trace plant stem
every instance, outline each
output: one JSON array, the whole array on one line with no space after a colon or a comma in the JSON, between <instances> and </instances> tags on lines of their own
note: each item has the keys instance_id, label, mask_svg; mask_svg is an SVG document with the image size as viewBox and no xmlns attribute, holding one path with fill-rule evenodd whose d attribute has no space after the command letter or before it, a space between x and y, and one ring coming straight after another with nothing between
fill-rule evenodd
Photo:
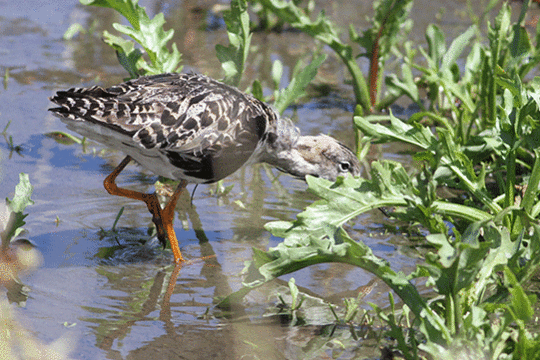
<instances>
[{"instance_id":1,"label":"plant stem","mask_svg":"<svg viewBox=\"0 0 540 360\"><path fill-rule=\"evenodd\" d=\"M460 292L453 292L452 295L453 311L453 317L454 321L453 326L453 334L456 334L459 330L463 321L463 315L461 307L461 297L459 293Z\"/></svg>"},{"instance_id":2,"label":"plant stem","mask_svg":"<svg viewBox=\"0 0 540 360\"><path fill-rule=\"evenodd\" d=\"M371 104L370 113L375 106L377 102L378 87L379 69L379 41L382 35L384 27L384 21L377 34L377 36L372 49L370 60L370 78L369 89Z\"/></svg>"},{"instance_id":3,"label":"plant stem","mask_svg":"<svg viewBox=\"0 0 540 360\"><path fill-rule=\"evenodd\" d=\"M540 182L540 153L537 148L534 151L536 157L529 181L521 204L526 213L530 214L535 201L537 197L538 189Z\"/></svg>"},{"instance_id":4,"label":"plant stem","mask_svg":"<svg viewBox=\"0 0 540 360\"><path fill-rule=\"evenodd\" d=\"M448 293L445 297L445 310L446 326L448 330L451 334L456 334L455 319L456 317L454 304L454 300L453 296L449 296L449 294Z\"/></svg>"},{"instance_id":5,"label":"plant stem","mask_svg":"<svg viewBox=\"0 0 540 360\"><path fill-rule=\"evenodd\" d=\"M369 96L369 89L361 70L355 60L351 57L348 58L343 56L338 52L336 51L347 67L353 79L353 88L355 95L356 103L361 105L364 111L367 116L372 111L371 104Z\"/></svg>"}]
</instances>

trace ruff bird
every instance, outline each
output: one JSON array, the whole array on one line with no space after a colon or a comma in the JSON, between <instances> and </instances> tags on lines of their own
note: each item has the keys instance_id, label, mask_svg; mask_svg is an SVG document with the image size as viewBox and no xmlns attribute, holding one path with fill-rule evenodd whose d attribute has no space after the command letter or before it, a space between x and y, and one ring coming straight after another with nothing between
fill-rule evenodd
<instances>
[{"instance_id":1,"label":"ruff bird","mask_svg":"<svg viewBox=\"0 0 540 360\"><path fill-rule=\"evenodd\" d=\"M87 88L73 88L66 91L58 91L50 100L59 106L49 109L66 124L69 129L111 148L120 150L127 155L123 160L104 181L104 187L111 194L144 201L153 217L159 240L163 245L169 240L176 264L185 261L180 251L173 226L174 210L179 196L188 183L213 183L225 178L246 163L265 162L302 180L307 174L335 181L338 176L358 176L360 172L359 161L351 150L331 137L325 135L311 136L302 136L289 119L282 118L268 105L252 96L232 87L203 75L171 73L137 78L105 89L98 86ZM121 188L116 185L115 179L131 160L155 174L180 181L168 204L162 209L155 193L149 194Z\"/></svg>"}]
</instances>

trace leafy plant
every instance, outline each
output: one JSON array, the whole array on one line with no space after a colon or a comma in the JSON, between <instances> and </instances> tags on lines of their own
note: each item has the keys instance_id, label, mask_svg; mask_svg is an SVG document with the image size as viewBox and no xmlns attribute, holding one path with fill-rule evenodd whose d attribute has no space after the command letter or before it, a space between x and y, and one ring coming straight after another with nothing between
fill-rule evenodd
<instances>
[{"instance_id":1,"label":"leafy plant","mask_svg":"<svg viewBox=\"0 0 540 360\"><path fill-rule=\"evenodd\" d=\"M11 123L11 119L6 125L1 133L3 136L7 144L10 151L10 153L9 157L10 159L14 151L17 154L22 156L21 154L24 148L20 145L14 145L13 139L12 135L8 134L7 130Z\"/></svg>"},{"instance_id":2,"label":"leafy plant","mask_svg":"<svg viewBox=\"0 0 540 360\"><path fill-rule=\"evenodd\" d=\"M279 83L277 79L281 79L281 71L277 70L273 70L273 75L275 84L274 97L274 106L278 113L282 114L287 108L299 98L303 96L306 88L316 75L318 69L326 59L327 55L321 54L323 55L315 55L310 63L306 65L302 60L299 60L293 70L291 80L287 87L283 89L278 88ZM274 65L274 69L283 68L277 65L281 63L275 60Z\"/></svg>"},{"instance_id":3,"label":"leafy plant","mask_svg":"<svg viewBox=\"0 0 540 360\"><path fill-rule=\"evenodd\" d=\"M291 326L295 326L302 321L298 317L298 313L303 303L305 298L303 297L295 283L295 279L291 278L288 283L289 288L291 296L291 304L289 305L283 298L281 294L278 294L278 297L281 303L278 306L283 310L279 313L282 315L287 315L290 319Z\"/></svg>"},{"instance_id":4,"label":"leafy plant","mask_svg":"<svg viewBox=\"0 0 540 360\"><path fill-rule=\"evenodd\" d=\"M412 0L383 0L374 2L375 15L373 19L373 26L359 35L352 25L349 30L349 36L350 40L360 46L363 51L355 55L352 46L340 39L338 27L329 20L324 13L320 13L315 20L310 20L311 8L310 4L304 9L300 8L296 2L281 0L258 0L265 10L274 14L282 21L297 29L302 31L329 46L344 63L352 77L352 83L355 95L356 103L360 105L364 112L369 112L392 100L387 99L379 101L381 80L384 72L384 66L395 46L401 40L403 31L412 24L407 18L412 4ZM370 74L365 78L357 62L357 57L366 57L370 62ZM390 95L395 99L395 94Z\"/></svg>"},{"instance_id":5,"label":"leafy plant","mask_svg":"<svg viewBox=\"0 0 540 360\"><path fill-rule=\"evenodd\" d=\"M34 204L32 203L31 196L33 189L27 174L21 173L19 176L19 184L16 186L14 195L12 200L6 197L5 204L3 207L1 216L2 226L0 230L0 235L2 243L2 250L6 250L9 246L10 242L22 232L25 224L24 219L28 216L24 212L27 206Z\"/></svg>"},{"instance_id":6,"label":"leafy plant","mask_svg":"<svg viewBox=\"0 0 540 360\"><path fill-rule=\"evenodd\" d=\"M225 72L225 82L234 86L238 86L240 82L241 77L244 72L244 68L249 52L252 34L251 36L249 25L249 15L247 11L247 2L244 0L238 0L236 1L231 1L231 9L224 12L224 19L227 26L227 33L229 40L229 46L227 47L219 44L215 46L217 56L222 65L222 67Z\"/></svg>"},{"instance_id":7,"label":"leafy plant","mask_svg":"<svg viewBox=\"0 0 540 360\"><path fill-rule=\"evenodd\" d=\"M309 178L310 191L323 198L299 214L295 222L273 222L266 226L275 236L284 237L284 242L267 252L255 250L250 277L244 288L228 297L221 305L236 301L248 291L275 278L314 264L329 262L341 262L360 267L374 274L388 285L410 309L415 318L416 326L429 345L424 350L429 352L439 348L436 344L447 347L453 346L458 340L468 343L483 340L478 346L492 354L498 346L508 350L508 345L504 345L512 329L510 320L504 327L484 338L479 337L492 327L489 321L490 314L502 309L494 308L491 301L486 301L487 291L497 291L492 299L503 299L507 293L505 286L497 289L498 279L494 274L505 266L520 277L538 266L535 260L523 265L520 260L525 254L510 238L509 230L501 224L505 211L495 217L483 212L472 212L484 220L473 221L461 235L451 238L448 232L429 235L427 239L437 251L426 256L426 264L418 266L416 272L406 275L394 272L387 263L375 257L369 248L361 242L352 240L341 227L344 222L360 213L384 205L405 206L404 213L413 214L421 210L434 212L436 216L450 214L472 219L465 206L449 207L433 205L427 209L418 202L422 197L418 188L412 187L403 168L396 164L386 162L381 164L374 163L371 180L347 178L335 184L321 179ZM442 297L438 301L429 303L420 295L410 281L419 277L427 277L434 290ZM526 240L536 244L527 257L533 259L539 257L538 249L540 229L534 225ZM472 318L482 323L481 328L477 323L474 331L470 330ZM385 317L380 314L381 319L394 322L393 318ZM527 332L518 341L531 338ZM393 325L394 332L399 330Z\"/></svg>"},{"instance_id":8,"label":"leafy plant","mask_svg":"<svg viewBox=\"0 0 540 360\"><path fill-rule=\"evenodd\" d=\"M510 8L504 4L489 30L486 43L481 41L478 27L473 26L446 46L444 35L436 25L426 29L427 49L414 49L403 37L411 23L407 16L413 1L383 0L374 3L375 13L372 27L359 34L350 26L349 38L353 44L341 40L336 26L322 13L312 20L312 1L302 10L297 1L259 0L257 13L305 32L332 49L343 62L351 75L357 108L354 118L354 127L364 135L362 153L366 152L368 143L402 142L419 148L413 159L419 164L417 172L409 173L399 164L387 161L373 163L369 179L339 179L334 183L308 176L309 190L321 198L297 216L294 222L272 222L265 227L285 241L269 251L256 250L244 288L230 295L221 305L237 301L250 290L282 275L322 262L343 262L370 271L387 284L405 305L403 312L398 311L391 296L389 312L373 307L406 358L419 358L417 347L434 357L460 353L491 358L514 355L534 358L540 347L538 339L526 328L536 299L523 291L522 284L537 271L540 260L540 236L538 191L540 184L537 120L540 116L540 77L527 82L526 77L540 60L538 49L540 29L532 42L522 26L530 0L524 3L517 23L511 24ZM131 27L115 24L114 28L142 46L142 51L131 41L106 33L106 41L116 49L119 60L132 77L145 73L177 71L180 57L175 45L170 52L167 47L173 30L164 31L162 13L151 20L136 1L81 0L84 4L111 7L128 19ZM389 216L419 225L429 231L426 241L432 250L411 274L397 273L360 241L353 241L343 228L345 223L363 213L382 207L391 209ZM225 17L230 45L215 47L228 83L238 86L250 53L251 36L246 0L235 0ZM279 90L284 66L276 60L272 67L275 108L281 113L302 95L326 57L317 54L307 66L298 61L287 89ZM362 115L383 108L405 94L423 110L405 121L390 115ZM390 74L385 81L389 93L381 100L381 87L386 62L398 52L397 43L404 43L405 54L400 77ZM426 299L413 283L422 278L438 297ZM370 74L364 77L356 61L363 56L370 60ZM293 299L292 313L299 309L301 301L294 284L289 283ZM442 198L436 190L442 187L459 192L459 196ZM257 98L263 99L262 85L256 80L250 89ZM357 308L349 301L346 319L354 319ZM422 88L427 89L427 100L420 97ZM423 65L415 59L418 52L424 58ZM415 71L421 74L419 82L412 76ZM457 61L463 58L466 62L460 67ZM492 318L502 319L495 326ZM355 55L353 45L360 49Z\"/></svg>"},{"instance_id":9,"label":"leafy plant","mask_svg":"<svg viewBox=\"0 0 540 360\"><path fill-rule=\"evenodd\" d=\"M131 78L135 78L143 74L159 74L169 72L179 72L182 68L179 64L181 60L181 55L178 50L176 44L172 44L172 52L167 48L167 44L172 38L174 33L172 29L166 31L162 28L165 22L162 12L158 14L151 20L146 13L145 8L138 5L138 0L80 0L81 4L111 8L123 15L129 22L131 27L116 23L112 25L117 31L132 38L137 44L141 45L144 52L137 48L134 42L104 31L104 41L116 50L117 56L120 63L128 72ZM143 55L147 55L147 61Z\"/></svg>"},{"instance_id":10,"label":"leafy plant","mask_svg":"<svg viewBox=\"0 0 540 360\"><path fill-rule=\"evenodd\" d=\"M0 285L7 289L6 295L8 300L16 303L21 306L26 302L28 295L22 284L18 279L19 273L38 267L41 262L41 255L28 240L16 238L24 231L25 220L27 216L24 212L27 206L32 205L31 195L33 190L27 174L21 173L19 176L19 184L15 187L15 191L12 201L8 197L3 204L0 204L0 237L1 241L0 252Z\"/></svg>"},{"instance_id":11,"label":"leafy plant","mask_svg":"<svg viewBox=\"0 0 540 360\"><path fill-rule=\"evenodd\" d=\"M531 319L535 297L526 295L521 286L539 269L540 251L539 199L540 169L537 128L540 115L540 77L526 83L524 78L530 72L529 61L536 64L538 44L533 47L522 27L524 9L516 24L511 24L509 7L504 5L490 30L488 45L477 41L471 45L476 29L472 27L446 47L443 35L435 25L427 28L428 51L419 50L427 60L427 68L415 64L412 50L403 67L404 78L390 77L387 84L396 88L422 106L423 111L404 121L392 116L354 116L354 123L367 139L376 143L399 142L415 146L420 150L413 157L420 166L418 171L410 175L399 164L388 161L372 163L370 179L338 179L334 184L322 179L308 178L309 191L322 198L310 206L292 222L271 222L265 228L285 241L268 251L254 250L254 256L244 288L230 295L221 305L236 301L252 289L282 275L322 262L341 262L360 267L371 272L387 284L401 299L413 316L413 324L403 326L392 303L389 314L374 306L380 319L388 324L390 336L397 339L397 345L407 359L418 359L417 347L435 357L468 354L472 357L498 358L502 356L538 356L540 341L523 325ZM421 225L431 233L425 239L432 249L415 271L407 275L394 272L388 263L377 258L365 244L351 239L341 226L362 213L381 207L391 208L390 216ZM427 279L427 284L438 296L428 302L411 282L418 278ZM418 95L420 84L429 88L428 103L425 107ZM442 198L436 190L442 187L459 192L459 196ZM422 71L422 79L419 84L412 80L412 68ZM464 70L456 64L470 44ZM282 17L292 11L292 4L282 6ZM295 20L307 27L308 21L297 14ZM495 325L491 320L495 317L505 319Z\"/></svg>"}]
</instances>

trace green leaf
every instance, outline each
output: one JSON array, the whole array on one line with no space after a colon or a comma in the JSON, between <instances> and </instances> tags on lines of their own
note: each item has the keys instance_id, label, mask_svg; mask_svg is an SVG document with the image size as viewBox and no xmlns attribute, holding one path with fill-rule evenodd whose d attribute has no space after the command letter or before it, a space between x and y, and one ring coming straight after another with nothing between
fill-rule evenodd
<instances>
[{"instance_id":1,"label":"green leaf","mask_svg":"<svg viewBox=\"0 0 540 360\"><path fill-rule=\"evenodd\" d=\"M470 192L493 212L497 213L501 211L501 207L491 199L485 188L485 169L483 168L477 176L471 160L466 156L460 148L454 141L451 132L444 129L438 128L438 136L436 137L429 128L416 123L411 124L407 124L390 114L390 125L386 126L371 123L368 118L356 116L354 118L355 124L361 131L380 142L397 141L414 145L425 151L424 156L431 156L436 154L438 163L433 172L437 180L437 175L445 174L444 167L448 168L459 181L459 185L464 189ZM483 211L476 210L478 215L477 220L488 218Z\"/></svg>"},{"instance_id":2,"label":"green leaf","mask_svg":"<svg viewBox=\"0 0 540 360\"><path fill-rule=\"evenodd\" d=\"M390 74L385 80L386 84L389 88L394 90L398 95L395 96L401 96L401 94L405 94L412 100L416 103L420 103L419 91L414 79L411 68L408 64L402 64L402 78L400 79L394 74Z\"/></svg>"},{"instance_id":3,"label":"green leaf","mask_svg":"<svg viewBox=\"0 0 540 360\"><path fill-rule=\"evenodd\" d=\"M136 30L140 30L139 25L139 18L137 9L138 7L138 0L79 0L82 5L91 6L97 6L102 7L111 8L117 11L125 17Z\"/></svg>"},{"instance_id":4,"label":"green leaf","mask_svg":"<svg viewBox=\"0 0 540 360\"><path fill-rule=\"evenodd\" d=\"M437 145L438 140L427 127L422 126L416 123L411 124L407 124L394 116L390 113L389 117L390 125L386 126L370 122L369 118L356 116L354 118L355 125L365 134L381 142L397 141L407 143L418 147L424 150L435 149Z\"/></svg>"},{"instance_id":5,"label":"green leaf","mask_svg":"<svg viewBox=\"0 0 540 360\"><path fill-rule=\"evenodd\" d=\"M0 217L2 228L0 233L3 247L6 247L12 239L22 232L25 224L24 219L27 215L23 213L27 206L31 205L34 203L31 199L31 195L33 191L33 187L30 183L28 175L22 172L19 176L19 182L15 189L15 192L12 200L6 199L6 206L0 215Z\"/></svg>"},{"instance_id":6,"label":"green leaf","mask_svg":"<svg viewBox=\"0 0 540 360\"><path fill-rule=\"evenodd\" d=\"M50 132L43 134L46 136L53 139L58 143L65 145L70 145L75 143L78 144L82 144L83 142L82 138L80 138L71 134L65 132L59 131L52 131L54 132Z\"/></svg>"},{"instance_id":7,"label":"green leaf","mask_svg":"<svg viewBox=\"0 0 540 360\"><path fill-rule=\"evenodd\" d=\"M106 0L80 0L82 4L111 8L117 11L121 14L128 20L132 27L116 23L113 23L113 28L123 34L127 35L141 45L148 56L150 63L143 59L141 51L135 48L133 43L113 35L107 32L104 32L105 41L117 51L118 58L123 67L128 71L131 77L136 77L141 73L140 69L142 68L146 74L158 74L162 73L179 71L182 69L178 65L181 60L181 55L173 43L172 52L167 49L167 44L173 36L174 32L172 29L167 31L163 29L165 22L162 12L158 14L151 20L146 13L145 8L138 5L136 0L124 0L120 1Z\"/></svg>"},{"instance_id":8,"label":"green leaf","mask_svg":"<svg viewBox=\"0 0 540 360\"><path fill-rule=\"evenodd\" d=\"M291 308L292 310L296 310L300 308L302 301L300 296L300 292L298 288L295 283L295 279L291 278L288 283L288 285L291 295L292 299Z\"/></svg>"},{"instance_id":9,"label":"green leaf","mask_svg":"<svg viewBox=\"0 0 540 360\"><path fill-rule=\"evenodd\" d=\"M65 40L70 40L74 38L78 33L86 33L86 29L80 24L78 23L74 23L70 25L70 27L65 32L63 36L64 41Z\"/></svg>"},{"instance_id":10,"label":"green leaf","mask_svg":"<svg viewBox=\"0 0 540 360\"><path fill-rule=\"evenodd\" d=\"M508 267L505 267L504 272L505 278L505 282L508 288L511 295L511 304L515 315L517 319L524 321L529 321L534 315L534 309L532 305L531 300L527 295L522 287L517 280L515 276Z\"/></svg>"},{"instance_id":11,"label":"green leaf","mask_svg":"<svg viewBox=\"0 0 540 360\"><path fill-rule=\"evenodd\" d=\"M130 78L136 78L140 75L139 72L139 61L143 55L142 52L134 47L134 43L117 36L113 35L106 31L104 31L103 34L105 43L112 47L116 50L117 57L119 62L130 75Z\"/></svg>"},{"instance_id":12,"label":"green leaf","mask_svg":"<svg viewBox=\"0 0 540 360\"><path fill-rule=\"evenodd\" d=\"M28 205L32 205L34 203L30 198L33 191L33 187L30 183L28 174L22 173L19 176L19 182L15 189L14 196L12 200L7 199L9 206L12 211L22 213Z\"/></svg>"},{"instance_id":13,"label":"green leaf","mask_svg":"<svg viewBox=\"0 0 540 360\"><path fill-rule=\"evenodd\" d=\"M537 148L534 151L535 156L535 160L533 168L522 200L522 206L526 213L530 215L533 205L538 202L538 195L540 183L540 152Z\"/></svg>"},{"instance_id":14,"label":"green leaf","mask_svg":"<svg viewBox=\"0 0 540 360\"><path fill-rule=\"evenodd\" d=\"M444 34L440 29L440 28L433 24L429 24L426 30L426 38L428 45L428 54L427 58L429 63L430 68L438 70L443 57L446 50L446 44Z\"/></svg>"},{"instance_id":15,"label":"green leaf","mask_svg":"<svg viewBox=\"0 0 540 360\"><path fill-rule=\"evenodd\" d=\"M249 23L249 16L247 10L247 4L246 0L233 0L231 3L231 9L225 12L223 16L227 27L227 32L230 45L226 47L219 44L215 47L217 56L225 72L225 77L224 81L229 84L234 86L238 86L242 75L249 51L252 36L250 32Z\"/></svg>"},{"instance_id":16,"label":"green leaf","mask_svg":"<svg viewBox=\"0 0 540 360\"><path fill-rule=\"evenodd\" d=\"M453 41L448 50L444 55L443 59L442 57L441 71L447 71L457 60L475 33L475 26L471 26L466 32L460 35L455 39Z\"/></svg>"},{"instance_id":17,"label":"green leaf","mask_svg":"<svg viewBox=\"0 0 540 360\"><path fill-rule=\"evenodd\" d=\"M274 83L275 95L277 95L279 90L283 73L283 63L278 59L279 60L275 60L272 64L271 76Z\"/></svg>"},{"instance_id":18,"label":"green leaf","mask_svg":"<svg viewBox=\"0 0 540 360\"><path fill-rule=\"evenodd\" d=\"M282 114L290 104L303 95L307 86L313 79L316 75L319 67L326 59L326 54L319 55L313 59L311 63L304 67L300 61L295 68L292 80L287 87L276 94L276 99L274 105L278 113Z\"/></svg>"},{"instance_id":19,"label":"green leaf","mask_svg":"<svg viewBox=\"0 0 540 360\"><path fill-rule=\"evenodd\" d=\"M254 97L261 101L264 101L264 98L262 86L260 82L261 81L255 80L254 81L252 85L252 88L251 92Z\"/></svg>"}]
</instances>

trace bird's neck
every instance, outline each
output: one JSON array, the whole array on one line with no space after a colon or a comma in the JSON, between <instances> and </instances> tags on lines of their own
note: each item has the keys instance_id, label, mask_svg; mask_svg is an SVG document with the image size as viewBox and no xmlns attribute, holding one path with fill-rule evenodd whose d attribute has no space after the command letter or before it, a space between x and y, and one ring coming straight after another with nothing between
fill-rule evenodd
<instances>
[{"instance_id":1,"label":"bird's neck","mask_svg":"<svg viewBox=\"0 0 540 360\"><path fill-rule=\"evenodd\" d=\"M270 135L270 138L263 146L257 160L260 162L264 162L270 165L288 173L294 176L304 178L305 174L315 172L314 164L306 160L302 153L300 147L302 147L304 137L297 134L292 137L288 136L292 134L281 135L283 136L272 139L273 135Z\"/></svg>"}]
</instances>

